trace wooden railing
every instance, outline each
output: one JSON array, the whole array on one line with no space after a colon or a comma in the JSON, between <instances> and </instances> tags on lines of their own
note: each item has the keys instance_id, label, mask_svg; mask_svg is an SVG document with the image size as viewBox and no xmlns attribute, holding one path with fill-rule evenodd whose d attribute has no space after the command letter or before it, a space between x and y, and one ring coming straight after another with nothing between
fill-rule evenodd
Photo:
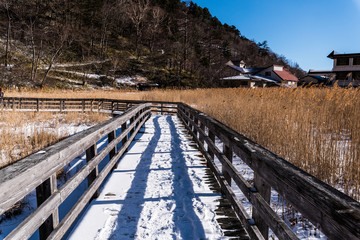
<instances>
[{"instance_id":1,"label":"wooden railing","mask_svg":"<svg viewBox=\"0 0 360 240\"><path fill-rule=\"evenodd\" d=\"M4 213L8 209L35 189L38 205L37 209L8 235L5 239L27 239L39 228L40 239L60 239L68 230L90 200L98 195L98 190L101 184L125 152L143 124L149 118L152 104L147 103L145 104L140 104L131 108L122 115L113 118L46 148L42 151L36 153L0 170L0 214ZM80 170L57 190L57 172L62 170L68 163L86 151L86 158L87 162ZM59 223L59 215L58 211L59 207L69 196L86 178L89 186L76 203ZM97 142L105 137L109 138L107 146L98 152ZM109 156L109 161L103 169L99 173L98 166L106 156ZM118 147L120 142L122 147Z\"/></svg>"},{"instance_id":2,"label":"wooden railing","mask_svg":"<svg viewBox=\"0 0 360 240\"><path fill-rule=\"evenodd\" d=\"M298 239L296 235L269 205L271 190L273 188L326 235L330 239L360 239L360 203L291 164L287 161L279 157L218 121L197 110L192 108L185 104L179 103L178 108L178 114L197 143L200 150L206 158L224 193L230 201L238 217L244 225L248 233L252 239L268 239L269 226L279 239ZM234 154L243 160L254 172L254 185L249 184L232 163ZM252 205L252 217L248 214L233 191L231 185L236 184L247 198ZM221 163L222 169L219 169L215 161L216 157ZM220 140L223 149L218 149Z\"/></svg>"},{"instance_id":3,"label":"wooden railing","mask_svg":"<svg viewBox=\"0 0 360 240\"><path fill-rule=\"evenodd\" d=\"M152 112L156 112L162 114L176 114L177 102L151 101L124 100L112 99L89 99L71 98L67 99L63 98L27 98L9 97L5 97L0 104L0 108L9 110L46 111L55 111L64 112L68 111L91 112L121 112L125 111L133 106L144 103L152 103Z\"/></svg>"}]
</instances>

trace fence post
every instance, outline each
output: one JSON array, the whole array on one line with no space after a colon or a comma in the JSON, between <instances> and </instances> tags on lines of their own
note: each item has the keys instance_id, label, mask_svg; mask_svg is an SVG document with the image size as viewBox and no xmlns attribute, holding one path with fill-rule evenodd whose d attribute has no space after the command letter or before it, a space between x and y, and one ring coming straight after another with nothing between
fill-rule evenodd
<instances>
[{"instance_id":1,"label":"fence post","mask_svg":"<svg viewBox=\"0 0 360 240\"><path fill-rule=\"evenodd\" d=\"M97 148L96 143L86 150L86 158L87 162L90 162L94 157L97 153ZM98 166L96 166L94 170L87 176L88 186L90 186L94 180L95 180L98 175ZM97 190L94 194L91 200L98 197L99 195L99 190Z\"/></svg>"},{"instance_id":2,"label":"fence post","mask_svg":"<svg viewBox=\"0 0 360 240\"><path fill-rule=\"evenodd\" d=\"M215 144L215 135L209 128L208 135L210 140ZM214 158L214 154L211 150L209 146L208 146L207 150L209 154L209 155L213 160Z\"/></svg>"},{"instance_id":3,"label":"fence post","mask_svg":"<svg viewBox=\"0 0 360 240\"><path fill-rule=\"evenodd\" d=\"M36 190L37 205L38 207L50 197L52 193L54 193L57 189L56 174L55 172L52 176L37 187ZM39 231L39 236L40 240L47 239L47 238L58 224L59 220L58 209L56 208L50 217L47 218L44 223L40 226Z\"/></svg>"},{"instance_id":4,"label":"fence post","mask_svg":"<svg viewBox=\"0 0 360 240\"><path fill-rule=\"evenodd\" d=\"M255 171L254 176L254 186L267 203L271 202L270 201L271 193L271 186L266 183L263 178L261 178ZM255 223L265 239L268 239L269 229L269 228L258 212L255 207L253 207L252 214L252 218L254 219Z\"/></svg>"},{"instance_id":5,"label":"fence post","mask_svg":"<svg viewBox=\"0 0 360 240\"><path fill-rule=\"evenodd\" d=\"M200 127L203 131L205 134L205 126L203 122L201 120L200 123ZM203 135L199 134L199 141L202 142L200 143L204 145L204 139Z\"/></svg>"},{"instance_id":6,"label":"fence post","mask_svg":"<svg viewBox=\"0 0 360 240\"><path fill-rule=\"evenodd\" d=\"M95 101L91 100L90 105L90 111L93 112L93 102Z\"/></svg>"},{"instance_id":7,"label":"fence post","mask_svg":"<svg viewBox=\"0 0 360 240\"><path fill-rule=\"evenodd\" d=\"M108 134L108 143L112 142L115 138L116 132L114 131L116 130L112 131ZM115 146L109 153L109 161L114 157L117 151L117 147L115 144ZM117 164L115 164L112 170L116 169L117 168Z\"/></svg>"},{"instance_id":8,"label":"fence post","mask_svg":"<svg viewBox=\"0 0 360 240\"><path fill-rule=\"evenodd\" d=\"M82 100L82 111L84 114L85 110L85 100Z\"/></svg>"},{"instance_id":9,"label":"fence post","mask_svg":"<svg viewBox=\"0 0 360 240\"><path fill-rule=\"evenodd\" d=\"M39 99L36 99L36 107L38 113L39 111Z\"/></svg>"},{"instance_id":10,"label":"fence post","mask_svg":"<svg viewBox=\"0 0 360 240\"><path fill-rule=\"evenodd\" d=\"M61 113L62 111L62 100L60 100L60 105L59 103L60 111Z\"/></svg>"},{"instance_id":11,"label":"fence post","mask_svg":"<svg viewBox=\"0 0 360 240\"><path fill-rule=\"evenodd\" d=\"M122 133L127 129L127 125L125 121L121 126L121 131ZM128 139L128 135L126 135L122 140L122 146L124 146ZM126 151L128 150L127 148Z\"/></svg>"},{"instance_id":12,"label":"fence post","mask_svg":"<svg viewBox=\"0 0 360 240\"><path fill-rule=\"evenodd\" d=\"M15 110L15 100L16 99L12 98L12 106L14 112Z\"/></svg>"},{"instance_id":13,"label":"fence post","mask_svg":"<svg viewBox=\"0 0 360 240\"><path fill-rule=\"evenodd\" d=\"M231 148L229 147L224 143L223 146L223 152L227 159L232 163L233 159L233 152ZM225 179L231 187L231 177L222 164L222 172Z\"/></svg>"}]
</instances>

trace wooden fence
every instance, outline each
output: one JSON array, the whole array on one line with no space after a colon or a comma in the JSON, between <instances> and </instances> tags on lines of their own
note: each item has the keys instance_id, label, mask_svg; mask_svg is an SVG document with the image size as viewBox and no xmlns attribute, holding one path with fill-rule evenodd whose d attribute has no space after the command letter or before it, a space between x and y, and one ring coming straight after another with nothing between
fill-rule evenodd
<instances>
[{"instance_id":1,"label":"wooden fence","mask_svg":"<svg viewBox=\"0 0 360 240\"><path fill-rule=\"evenodd\" d=\"M223 192L231 202L234 210L252 239L267 239L269 226L279 239L299 239L288 226L274 211L269 204L270 200L271 188L275 190L325 234L330 239L360 239L360 203L291 164L287 161L279 157L218 121L197 110L192 108L185 104L179 103L178 108L178 114L195 140L221 186ZM249 184L232 163L234 154L242 159L254 172L254 185ZM248 214L231 188L231 184L236 184L252 205L252 217ZM221 163L222 169L218 168L215 162L216 157ZM219 140L224 149L218 149Z\"/></svg>"},{"instance_id":2,"label":"wooden fence","mask_svg":"<svg viewBox=\"0 0 360 240\"><path fill-rule=\"evenodd\" d=\"M176 114L177 102L151 101L124 100L112 99L81 99L73 98L69 99L61 98L29 98L5 97L0 105L0 108L9 110L20 111L22 110L27 111L54 111L65 112L69 111L90 112L121 112L125 111L133 106L143 103L151 103L152 112L156 112L162 114Z\"/></svg>"},{"instance_id":3,"label":"wooden fence","mask_svg":"<svg viewBox=\"0 0 360 240\"><path fill-rule=\"evenodd\" d=\"M197 143L200 150L204 155L224 194L230 201L234 210L251 238L256 239L268 239L269 226L279 239L298 239L296 235L269 205L272 187L326 235L330 239L360 239L360 203L289 163L211 117L183 103L130 101L122 100L92 99L61 99L5 98L3 107L8 110L29 109L35 111L51 110L64 111L127 111L123 114L58 143L0 170L0 215L14 204L36 188L38 208L5 239L25 239L39 228L40 239L60 239L70 227L86 204L97 195L99 186L114 167L152 111L162 113L177 114ZM56 190L56 173L72 160L83 152L86 152L87 164L61 187ZM58 207L86 177L89 187L65 217L59 222ZM242 159L254 172L254 184L249 184L232 163L234 154ZM231 184L237 185L252 205L252 217L248 214L232 189ZM110 144L98 153L96 143L106 135ZM108 154L111 160L102 171L98 173L97 166ZM115 131L121 128L121 134L117 136ZM221 169L217 166L216 161L221 162ZM219 150L219 141L223 147ZM121 148L116 147L122 142Z\"/></svg>"}]
</instances>

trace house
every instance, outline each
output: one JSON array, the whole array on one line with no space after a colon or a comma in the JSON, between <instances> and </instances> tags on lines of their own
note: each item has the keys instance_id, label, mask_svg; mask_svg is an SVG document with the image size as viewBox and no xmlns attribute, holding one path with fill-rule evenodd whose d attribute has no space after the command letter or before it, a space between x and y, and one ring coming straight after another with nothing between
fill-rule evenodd
<instances>
[{"instance_id":1,"label":"house","mask_svg":"<svg viewBox=\"0 0 360 240\"><path fill-rule=\"evenodd\" d=\"M333 75L334 80L338 86L342 86L344 87L351 86L356 87L360 86L360 53L339 53L332 51L327 57L333 60L333 66L332 70L328 71L321 71L309 70L309 75L322 75L326 74L329 76Z\"/></svg>"},{"instance_id":2,"label":"house","mask_svg":"<svg viewBox=\"0 0 360 240\"><path fill-rule=\"evenodd\" d=\"M243 61L230 61L226 63L226 67L230 68L238 73L237 75L223 78L221 80L224 86L231 87L261 87L268 87L275 86L290 87L292 88L297 87L298 78L295 76L282 66L278 65L274 65L264 68L247 68Z\"/></svg>"},{"instance_id":3,"label":"house","mask_svg":"<svg viewBox=\"0 0 360 240\"><path fill-rule=\"evenodd\" d=\"M316 85L319 86L332 86L332 77L328 75L307 75L299 79L299 85L308 86Z\"/></svg>"}]
</instances>

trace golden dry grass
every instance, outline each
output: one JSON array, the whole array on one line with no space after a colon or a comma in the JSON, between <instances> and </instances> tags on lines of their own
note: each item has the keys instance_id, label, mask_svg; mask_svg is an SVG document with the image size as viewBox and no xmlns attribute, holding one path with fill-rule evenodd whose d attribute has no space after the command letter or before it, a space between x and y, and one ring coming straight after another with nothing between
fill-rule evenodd
<instances>
[{"instance_id":1,"label":"golden dry grass","mask_svg":"<svg viewBox=\"0 0 360 240\"><path fill-rule=\"evenodd\" d=\"M93 125L108 118L108 115L95 113L89 114L84 114L71 112L67 114L56 114L48 112L37 113L27 112L22 112L0 111L0 150L0 168L16 161L28 155L54 143L68 136L69 133L60 132L56 130L61 126L69 124L78 125L82 124Z\"/></svg>"},{"instance_id":2,"label":"golden dry grass","mask_svg":"<svg viewBox=\"0 0 360 240\"><path fill-rule=\"evenodd\" d=\"M360 90L356 89L332 88L322 89L318 88L296 89L271 88L263 89L209 89L187 90L158 90L146 92L106 91L101 90L87 91L63 91L47 89L41 91L11 92L6 92L6 96L30 97L99 98L129 99L136 100L152 100L179 101L187 103L204 112L214 117L293 163L311 174L336 187L344 190L348 194L356 199L360 199Z\"/></svg>"}]
</instances>

